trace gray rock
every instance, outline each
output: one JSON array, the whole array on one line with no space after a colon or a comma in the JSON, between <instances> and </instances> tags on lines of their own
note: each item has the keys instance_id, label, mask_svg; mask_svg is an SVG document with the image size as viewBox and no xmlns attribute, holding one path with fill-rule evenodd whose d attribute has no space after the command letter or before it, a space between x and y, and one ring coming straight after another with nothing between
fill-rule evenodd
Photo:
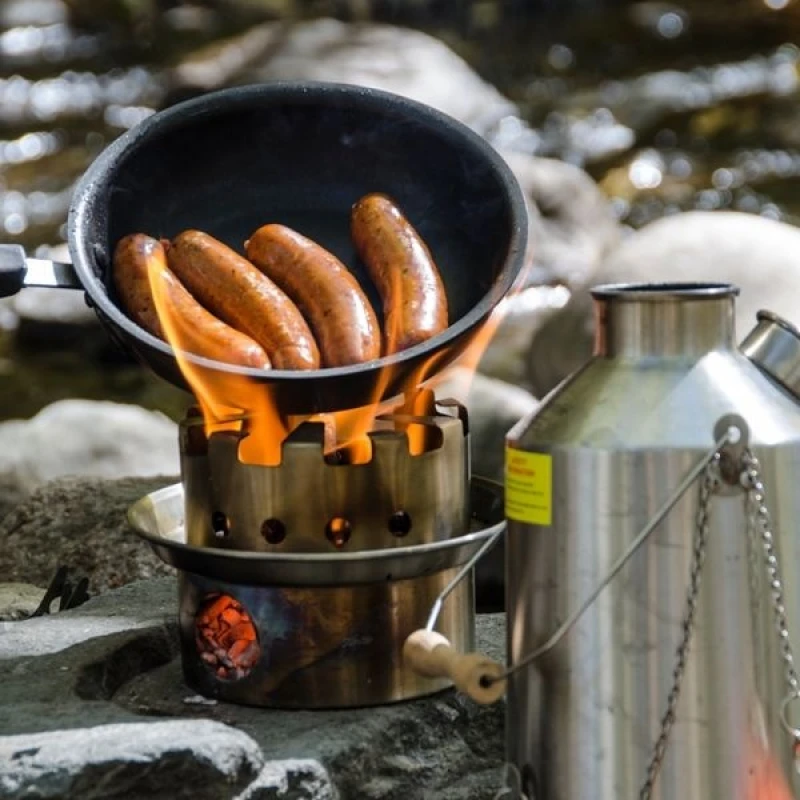
<instances>
[{"instance_id":1,"label":"gray rock","mask_svg":"<svg viewBox=\"0 0 800 800\"><path fill-rule=\"evenodd\" d=\"M263 765L263 757L256 743L244 733L214 721L199 720L101 725L96 727L10 736L0 739L0 787L3 797L10 799L33 797L84 800L141 797L168 800L183 798L195 800L216 800L248 785Z\"/></svg>"},{"instance_id":2,"label":"gray rock","mask_svg":"<svg viewBox=\"0 0 800 800\"><path fill-rule=\"evenodd\" d=\"M19 323L19 319L14 309L14 302L15 298L0 298L0 331L12 331L16 329Z\"/></svg>"},{"instance_id":3,"label":"gray rock","mask_svg":"<svg viewBox=\"0 0 800 800\"><path fill-rule=\"evenodd\" d=\"M538 401L526 391L517 387L458 366L450 369L434 385L438 398L452 397L466 406L469 412L473 474L499 481L503 481L504 455L504 439L507 432L518 420L538 407Z\"/></svg>"},{"instance_id":4,"label":"gray rock","mask_svg":"<svg viewBox=\"0 0 800 800\"><path fill-rule=\"evenodd\" d=\"M281 27L283 37L266 62L241 76L242 83L279 80L317 80L366 86L393 92L427 104L447 113L481 133L485 133L504 117L517 114L516 106L485 81L459 56L438 39L419 31L382 24L350 24L331 19L319 19Z\"/></svg>"},{"instance_id":5,"label":"gray rock","mask_svg":"<svg viewBox=\"0 0 800 800\"><path fill-rule=\"evenodd\" d=\"M592 356L594 325L591 299L588 290L575 292L564 307L553 314L534 332L526 359L526 382L538 397L543 397L586 362Z\"/></svg>"},{"instance_id":6,"label":"gray rock","mask_svg":"<svg viewBox=\"0 0 800 800\"><path fill-rule=\"evenodd\" d=\"M65 4L62 0L6 0L0 7L0 27L7 29L16 27L52 25L65 22L67 18L67 10Z\"/></svg>"},{"instance_id":7,"label":"gray rock","mask_svg":"<svg viewBox=\"0 0 800 800\"><path fill-rule=\"evenodd\" d=\"M81 329L99 326L98 318L85 302L84 292L77 290L38 288L26 288L13 297L3 300L0 309L0 328L9 329L18 328L17 334L20 338L32 341L60 333L64 329L75 326ZM68 263L71 259L66 243L37 249L37 257Z\"/></svg>"},{"instance_id":8,"label":"gray rock","mask_svg":"<svg viewBox=\"0 0 800 800\"><path fill-rule=\"evenodd\" d=\"M14 474L5 474L0 473L0 523L5 516L25 499L28 495L28 491L22 487Z\"/></svg>"},{"instance_id":9,"label":"gray rock","mask_svg":"<svg viewBox=\"0 0 800 800\"><path fill-rule=\"evenodd\" d=\"M571 285L587 280L605 254L619 239L619 228L607 200L589 176L579 168L556 160L539 158L506 147L501 124L510 121L521 128L516 105L483 80L472 68L443 42L420 31L382 24L349 24L328 18L288 25L278 24L261 26L258 37L253 33L238 57L262 47L266 54L262 64L242 74L242 82L282 80L322 80L367 86L390 91L424 103L449 114L503 147L501 151L516 175L530 203L530 256L533 266L528 283L561 281ZM207 85L209 77L221 71L202 58L189 61L179 73L181 81Z\"/></svg>"},{"instance_id":10,"label":"gray rock","mask_svg":"<svg viewBox=\"0 0 800 800\"><path fill-rule=\"evenodd\" d=\"M328 773L319 762L309 759L288 759L281 761L273 761L266 764L259 775L235 800L340 800L340 795L332 784Z\"/></svg>"},{"instance_id":11,"label":"gray rock","mask_svg":"<svg viewBox=\"0 0 800 800\"><path fill-rule=\"evenodd\" d=\"M131 405L108 402L72 399L59 401L46 407L30 420L14 420L0 423L0 496L13 495L13 501L55 478L67 476L114 478L178 474L180 470L178 449L177 426L162 414ZM0 513L9 501L0 500Z\"/></svg>"},{"instance_id":12,"label":"gray rock","mask_svg":"<svg viewBox=\"0 0 800 800\"><path fill-rule=\"evenodd\" d=\"M36 663L35 657L61 652L76 645L120 633L124 641L130 638L137 640L141 633L161 632L176 612L177 587L175 576L136 582L91 598L84 604L70 611L25 620L24 624L7 622L0 624L0 660L19 659L32 668ZM169 648L158 663L165 663L178 650L177 643ZM72 667L68 659L61 664L66 664L69 672ZM86 653L78 655L78 661L85 657ZM24 668L19 674L25 674Z\"/></svg>"},{"instance_id":13,"label":"gray rock","mask_svg":"<svg viewBox=\"0 0 800 800\"><path fill-rule=\"evenodd\" d=\"M99 592L143 578L172 573L129 529L125 516L129 506L144 495L175 481L175 477L122 479L113 481L71 478L57 480L43 486L0 521L0 573L5 580L21 581L43 587L48 585L59 566L66 565L75 577L87 576L90 580L89 592Z\"/></svg>"},{"instance_id":14,"label":"gray rock","mask_svg":"<svg viewBox=\"0 0 800 800\"><path fill-rule=\"evenodd\" d=\"M764 307L800 326L800 230L794 226L745 213L722 211L711 212L693 211L670 216L649 224L626 238L605 260L594 275L593 283L686 281L691 282L732 282L742 289L737 304L737 337L740 342L756 323L756 311ZM588 292L582 291L575 294L568 304L535 333L529 355L528 379L538 396L542 396L591 356L593 330L592 309Z\"/></svg>"},{"instance_id":15,"label":"gray rock","mask_svg":"<svg viewBox=\"0 0 800 800\"><path fill-rule=\"evenodd\" d=\"M0 736L13 736L63 730L168 718L183 720L186 746L179 765L204 757L202 719L233 726L258 744L265 762L248 785L229 792L223 790L221 772L207 766L183 774L187 793L206 779L219 789L215 797L235 797L239 800L324 800L376 798L383 800L425 800L442 797L451 800L493 800L501 784L504 749L502 732L504 704L481 708L452 690L411 702L347 711L275 711L222 704L197 704L195 694L183 684L178 657L176 584L174 578L142 581L91 599L76 610L0 626ZM503 615L480 615L476 624L477 649L501 661L505 652L505 621ZM121 779L127 781L128 769L145 771L143 764L120 765ZM110 777L105 785L106 797L144 795L115 795L116 785ZM89 748L73 748L75 761ZM130 752L137 755L142 749L131 743ZM235 752L252 752L248 744Z\"/></svg>"},{"instance_id":16,"label":"gray rock","mask_svg":"<svg viewBox=\"0 0 800 800\"><path fill-rule=\"evenodd\" d=\"M174 103L181 95L220 89L235 82L242 73L270 56L272 49L282 40L285 30L282 25L267 23L251 27L243 33L207 45L191 53L169 71L166 81L171 89L166 104Z\"/></svg>"},{"instance_id":17,"label":"gray rock","mask_svg":"<svg viewBox=\"0 0 800 800\"><path fill-rule=\"evenodd\" d=\"M628 237L605 260L596 276L598 282L645 281L706 281L735 283L741 291L737 304L737 338L741 340L755 326L757 310L767 308L800 326L800 228L749 213L722 211L693 211L660 219Z\"/></svg>"},{"instance_id":18,"label":"gray rock","mask_svg":"<svg viewBox=\"0 0 800 800\"><path fill-rule=\"evenodd\" d=\"M565 285L551 286L530 286L515 295L506 297L497 313L502 315L501 321L491 335L491 339L478 364L478 370L487 377L495 378L525 389L529 389L526 365L528 355L535 332L552 317L553 313L563 308L572 295Z\"/></svg>"},{"instance_id":19,"label":"gray rock","mask_svg":"<svg viewBox=\"0 0 800 800\"><path fill-rule=\"evenodd\" d=\"M12 621L30 617L38 607L44 596L44 591L38 587L23 583L0 583L0 621Z\"/></svg>"},{"instance_id":20,"label":"gray rock","mask_svg":"<svg viewBox=\"0 0 800 800\"><path fill-rule=\"evenodd\" d=\"M57 324L92 326L99 324L97 316L86 304L83 292L79 290L51 289L47 288L28 288L23 290L14 298L13 309L21 320L44 326L50 326Z\"/></svg>"},{"instance_id":21,"label":"gray rock","mask_svg":"<svg viewBox=\"0 0 800 800\"><path fill-rule=\"evenodd\" d=\"M529 269L526 284L559 282L573 288L582 286L592 280L603 259L620 241L621 229L613 214L608 200L588 174L576 166L559 161L503 150L501 153L513 171L528 201L529 219Z\"/></svg>"}]
</instances>

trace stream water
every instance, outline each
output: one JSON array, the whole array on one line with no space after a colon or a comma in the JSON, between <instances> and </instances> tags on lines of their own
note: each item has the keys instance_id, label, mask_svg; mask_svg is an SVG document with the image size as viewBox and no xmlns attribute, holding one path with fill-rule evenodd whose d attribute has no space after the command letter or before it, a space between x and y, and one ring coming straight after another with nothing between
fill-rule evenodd
<instances>
[{"instance_id":1,"label":"stream water","mask_svg":"<svg viewBox=\"0 0 800 800\"><path fill-rule=\"evenodd\" d=\"M798 88L800 5L796 0L688 0L679 6L667 2L538 4L534 13L521 2L482 2L434 3L382 0L376 18L419 27L441 37L519 106L533 131L529 138L532 151L583 165L608 195L621 222L634 227L678 210L731 208L792 222L800 221L800 96ZM92 0L5 0L0 6L0 240L24 245L30 254L63 240L65 219L73 182L106 144L163 103L162 70L198 47L242 29L266 8L276 13L321 14L333 6L342 14L357 4L268 0L218 0L195 10L173 9L169 36L161 25L166 4L148 0L107 0L94 6L125 11L126 18L94 15ZM184 408L187 397L93 342L53 341L22 349L13 335L0 333L0 419L29 416L56 399L76 396L138 403L174 415ZM177 13L187 24L174 25Z\"/></svg>"}]
</instances>

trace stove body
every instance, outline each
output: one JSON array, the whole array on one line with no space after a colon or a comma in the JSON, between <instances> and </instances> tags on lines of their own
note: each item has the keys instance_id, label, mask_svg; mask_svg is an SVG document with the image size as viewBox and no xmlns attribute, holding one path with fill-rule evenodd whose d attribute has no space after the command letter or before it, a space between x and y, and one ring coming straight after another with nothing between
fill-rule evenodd
<instances>
[{"instance_id":1,"label":"stove body","mask_svg":"<svg viewBox=\"0 0 800 800\"><path fill-rule=\"evenodd\" d=\"M235 558L256 556L272 564L269 575L256 582L229 574L181 570L179 587L182 660L186 682L199 693L225 701L278 708L337 708L381 704L422 696L449 687L447 680L420 677L402 662L404 638L423 624L432 605L459 570L425 551L470 531L470 480L468 424L465 410L457 404L437 404L429 392L421 414L397 412L378 418L368 437L370 452L352 464L354 450L324 448L329 431L323 423L304 422L284 441L280 465L243 464L240 447L248 428L205 433L202 417L188 417L181 425L182 482L184 491L186 544L192 548L224 550ZM473 649L475 601L474 580L470 575L447 598L438 627L459 649ZM397 575L393 573L392 553L415 554L419 563ZM296 569L290 575L281 573L281 558L291 558ZM384 566L377 575L373 554L381 555Z\"/></svg>"}]
</instances>

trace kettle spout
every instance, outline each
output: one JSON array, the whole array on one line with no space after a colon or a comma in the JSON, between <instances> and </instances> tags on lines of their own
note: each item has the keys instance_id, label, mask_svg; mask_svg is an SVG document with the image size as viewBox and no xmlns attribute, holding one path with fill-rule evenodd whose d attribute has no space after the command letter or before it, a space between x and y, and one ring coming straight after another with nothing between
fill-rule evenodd
<instances>
[{"instance_id":1,"label":"kettle spout","mask_svg":"<svg viewBox=\"0 0 800 800\"><path fill-rule=\"evenodd\" d=\"M789 392L800 405L800 330L778 315L766 310L760 310L757 315L757 324L741 343L741 350L762 372Z\"/></svg>"}]
</instances>

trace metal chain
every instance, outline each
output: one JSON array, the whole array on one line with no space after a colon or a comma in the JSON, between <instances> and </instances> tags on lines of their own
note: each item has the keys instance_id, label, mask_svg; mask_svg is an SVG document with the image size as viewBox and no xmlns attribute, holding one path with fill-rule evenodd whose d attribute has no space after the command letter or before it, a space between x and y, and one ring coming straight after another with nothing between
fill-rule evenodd
<instances>
[{"instance_id":1,"label":"metal chain","mask_svg":"<svg viewBox=\"0 0 800 800\"><path fill-rule=\"evenodd\" d=\"M639 793L640 800L650 800L656 780L664 759L670 734L675 721L677 707L688 656L691 638L693 633L710 524L710 501L719 484L719 468L720 456L718 452L708 465L703 475L699 492L699 502L687 600L687 606L682 623L682 636L676 652L676 660L673 672L673 682L668 696L667 707L661 722L660 734L655 744L646 775L646 779Z\"/></svg>"},{"instance_id":2,"label":"metal chain","mask_svg":"<svg viewBox=\"0 0 800 800\"><path fill-rule=\"evenodd\" d=\"M791 695L797 696L800 691L800 683L796 669L787 620L783 592L783 583L776 553L771 518L766 503L766 492L761 476L760 462L750 450L746 449L743 454L744 471L742 477L748 493L748 524L760 535L763 549L766 569L772 596L776 627L778 633L785 678Z\"/></svg>"},{"instance_id":3,"label":"metal chain","mask_svg":"<svg viewBox=\"0 0 800 800\"><path fill-rule=\"evenodd\" d=\"M682 624L682 637L677 649L676 662L673 672L673 683L668 696L667 709L662 719L660 733L653 750L645 781L639 795L640 800L650 800L655 782L663 762L670 734L675 721L676 711L693 631L710 523L710 500L719 483L719 453L705 470L700 489L700 497L686 611ZM785 607L783 584L776 552L771 518L766 502L766 492L761 476L761 464L750 449L745 449L742 456L742 485L747 490L747 534L760 536L771 594L785 677L789 690L789 697L800 697L800 679L796 670Z\"/></svg>"}]
</instances>

